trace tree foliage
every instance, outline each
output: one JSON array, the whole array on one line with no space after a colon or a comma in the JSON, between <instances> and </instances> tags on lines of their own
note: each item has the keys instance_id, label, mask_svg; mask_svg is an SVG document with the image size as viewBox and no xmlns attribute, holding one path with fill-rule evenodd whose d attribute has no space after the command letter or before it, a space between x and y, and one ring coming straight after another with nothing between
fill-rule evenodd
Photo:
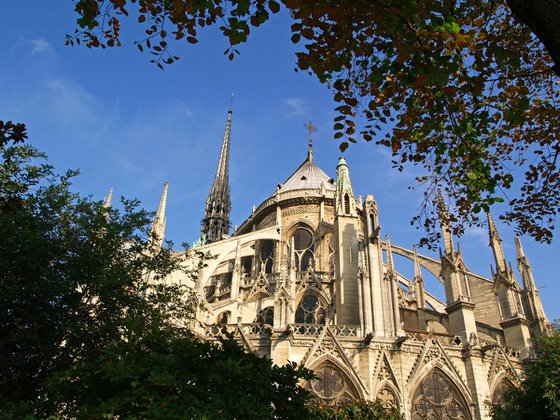
<instances>
[{"instance_id":1,"label":"tree foliage","mask_svg":"<svg viewBox=\"0 0 560 420\"><path fill-rule=\"evenodd\" d=\"M356 400L338 404L337 406L314 405L310 405L311 413L311 418L319 420L365 420L369 419L384 420L401 420L405 417L399 413L398 410L392 407L385 407L381 402L377 401L373 402L361 400Z\"/></svg>"},{"instance_id":2,"label":"tree foliage","mask_svg":"<svg viewBox=\"0 0 560 420\"><path fill-rule=\"evenodd\" d=\"M505 395L505 407L494 406L492 410L494 420L550 419L560 419L560 324L555 324L548 335L539 336L536 340L536 358L526 363L525 368L525 377L519 388L511 388Z\"/></svg>"},{"instance_id":3,"label":"tree foliage","mask_svg":"<svg viewBox=\"0 0 560 420\"><path fill-rule=\"evenodd\" d=\"M70 192L72 172L57 176L42 154L27 144L5 144L0 149L0 359L0 418L12 418L61 416L71 418L133 417L140 418L207 418L278 417L293 418L304 411L308 393L298 385L298 379L310 377L307 371L293 366L275 367L270 361L245 352L231 339L224 340L217 346L196 339L181 320L188 320L193 310L190 289L161 281L170 272L182 269L183 258L169 248L156 246L149 233L151 214L139 209L136 201L123 201L124 209L106 208L103 204ZM196 275L196 267L189 274Z\"/></svg>"},{"instance_id":4,"label":"tree foliage","mask_svg":"<svg viewBox=\"0 0 560 420\"><path fill-rule=\"evenodd\" d=\"M295 419L309 414L305 405L310 394L298 384L298 379L311 377L309 372L294 365L273 366L270 360L246 353L242 347L230 337L222 339L219 345L197 340L189 334L174 330L151 329L144 334L127 342L117 341L105 346L95 360L73 364L70 369L58 373L48 385L50 397L61 402L59 413L82 418L163 418L170 419L199 418L215 419L234 418L274 418Z\"/></svg>"},{"instance_id":5,"label":"tree foliage","mask_svg":"<svg viewBox=\"0 0 560 420\"><path fill-rule=\"evenodd\" d=\"M359 137L391 148L396 168L418 166L416 180L425 193L423 209L415 219L417 225L425 227L431 240L439 236L434 222L437 213L434 202L436 188L444 189L455 208L454 232L462 234L465 223L481 223L479 215L496 202L507 202L508 206L503 218L539 241L550 243L560 205L560 175L557 165L560 143L558 68L544 46L528 27L535 28L539 12L544 18L537 34L545 43L554 58L559 57L554 37L542 33L559 27L557 13L547 16L545 7L548 2L527 8L517 1L495 0L386 0L382 1L352 0L216 0L212 1L168 0L78 0L74 8L79 15L77 32L67 38L67 44L84 43L89 47L109 47L121 45L120 33L121 21L132 9L139 23L145 26L145 38L135 42L140 51L147 50L153 54L152 61L160 67L176 60L168 48L172 40L198 41L198 30L217 24L231 45L224 53L232 60L238 52L237 46L247 40L252 28L262 25L284 6L293 19L291 40L303 49L297 53L297 69L310 72L329 87L337 104L334 130L342 151ZM512 16L512 9L528 26Z\"/></svg>"}]
</instances>

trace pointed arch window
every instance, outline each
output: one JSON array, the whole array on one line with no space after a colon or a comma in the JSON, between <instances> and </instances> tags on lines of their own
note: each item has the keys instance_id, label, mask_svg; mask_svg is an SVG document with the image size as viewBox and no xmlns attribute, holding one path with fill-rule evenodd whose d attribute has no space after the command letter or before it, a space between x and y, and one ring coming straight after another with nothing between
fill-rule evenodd
<instances>
[{"instance_id":1,"label":"pointed arch window","mask_svg":"<svg viewBox=\"0 0 560 420\"><path fill-rule=\"evenodd\" d=\"M354 386L343 371L332 362L328 361L323 363L312 370L316 377L314 380L307 384L307 389L311 391L315 398L324 404L330 405L334 405L340 402L349 401L356 399L360 397Z\"/></svg>"},{"instance_id":2,"label":"pointed arch window","mask_svg":"<svg viewBox=\"0 0 560 420\"><path fill-rule=\"evenodd\" d=\"M350 199L348 194L346 193L344 196L344 210L345 214L350 214Z\"/></svg>"},{"instance_id":3,"label":"pointed arch window","mask_svg":"<svg viewBox=\"0 0 560 420\"><path fill-rule=\"evenodd\" d=\"M217 318L216 324L221 325L225 325L229 323L231 316L231 312L229 311L225 311L221 313L220 313Z\"/></svg>"},{"instance_id":4,"label":"pointed arch window","mask_svg":"<svg viewBox=\"0 0 560 420\"><path fill-rule=\"evenodd\" d=\"M295 259L296 271L306 271L310 266L313 267L314 257L314 235L310 230L304 227L298 227L292 235L295 255Z\"/></svg>"},{"instance_id":5,"label":"pointed arch window","mask_svg":"<svg viewBox=\"0 0 560 420\"><path fill-rule=\"evenodd\" d=\"M491 401L493 405L497 405L503 407L505 406L505 396L508 390L514 387L511 382L507 380L502 380L496 387L493 392Z\"/></svg>"},{"instance_id":6,"label":"pointed arch window","mask_svg":"<svg viewBox=\"0 0 560 420\"><path fill-rule=\"evenodd\" d=\"M263 267L265 274L270 274L273 272L274 256L274 251L275 245L272 240L264 240L260 242L259 253L260 267L262 271Z\"/></svg>"},{"instance_id":7,"label":"pointed arch window","mask_svg":"<svg viewBox=\"0 0 560 420\"><path fill-rule=\"evenodd\" d=\"M273 325L274 317L274 308L273 306L269 306L259 311L253 322L253 323L264 324Z\"/></svg>"},{"instance_id":8,"label":"pointed arch window","mask_svg":"<svg viewBox=\"0 0 560 420\"><path fill-rule=\"evenodd\" d=\"M301 300L296 310L295 317L295 323L302 324L325 324L326 316L326 308L323 302L316 296L312 294L307 294Z\"/></svg>"},{"instance_id":9,"label":"pointed arch window","mask_svg":"<svg viewBox=\"0 0 560 420\"><path fill-rule=\"evenodd\" d=\"M413 397L412 410L412 419L417 420L429 418L435 420L470 420L471 418L467 403L457 388L447 376L440 370L436 368L431 371L421 382L418 386Z\"/></svg>"}]
</instances>

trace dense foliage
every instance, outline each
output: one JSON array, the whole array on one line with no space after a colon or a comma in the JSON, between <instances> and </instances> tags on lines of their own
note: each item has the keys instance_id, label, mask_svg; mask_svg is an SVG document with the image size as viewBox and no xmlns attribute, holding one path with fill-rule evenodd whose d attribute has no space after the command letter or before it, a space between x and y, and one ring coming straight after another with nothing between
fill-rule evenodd
<instances>
[{"instance_id":1,"label":"dense foliage","mask_svg":"<svg viewBox=\"0 0 560 420\"><path fill-rule=\"evenodd\" d=\"M391 407L384 407L380 401L373 402L361 400L356 400L338 404L337 406L310 405L311 414L311 418L319 420L366 420L370 419L383 420L401 420L405 418L397 410Z\"/></svg>"},{"instance_id":2,"label":"dense foliage","mask_svg":"<svg viewBox=\"0 0 560 420\"><path fill-rule=\"evenodd\" d=\"M436 227L435 191L440 188L446 192L455 208L453 223L455 233L462 233L465 223L481 223L478 215L494 203L506 201L509 206L503 217L539 241L550 242L560 206L560 173L556 164L560 149L558 65L551 58L560 60L557 46L560 12L545 1L529 5L514 0L390 0L386 1L352 0L225 0L203 1L181 0L79 0L75 5L79 28L67 40L67 44L83 43L90 47L109 47L121 45L121 22L131 11L140 24L145 26L145 38L135 41L138 49L152 52L152 61L161 67L176 60L169 50L171 40L185 40L190 43L198 43L198 31L203 27L217 25L230 42L226 55L232 60L238 52L237 45L247 40L252 29L263 24L284 7L293 19L291 40L303 48L297 55L297 69L310 72L330 88L337 103L334 128L343 150L359 136L392 149L395 167L402 171L406 165L420 166L415 171L417 183L425 192L425 201L415 222L426 229L431 240L439 236Z\"/></svg>"},{"instance_id":3,"label":"dense foliage","mask_svg":"<svg viewBox=\"0 0 560 420\"><path fill-rule=\"evenodd\" d=\"M150 215L137 207L137 202L124 201L122 211L71 193L70 182L73 172L58 177L40 153L28 144L0 145L0 374L0 418L46 417L53 415L84 418L118 417L125 418L190 418L294 417L306 412L307 391L298 386L298 380L309 377L308 371L293 366L275 367L270 361L245 352L234 340L226 339L217 346L197 340L180 320L189 320L193 310L190 291L186 287L158 281L170 272L181 269L182 258L168 248L156 246L149 234Z\"/></svg>"},{"instance_id":4,"label":"dense foliage","mask_svg":"<svg viewBox=\"0 0 560 420\"><path fill-rule=\"evenodd\" d=\"M493 406L493 420L555 419L560 418L560 325L555 323L548 335L541 336L536 339L536 358L526 363L525 368L525 376L519 388L511 388L505 395L505 407Z\"/></svg>"}]
</instances>

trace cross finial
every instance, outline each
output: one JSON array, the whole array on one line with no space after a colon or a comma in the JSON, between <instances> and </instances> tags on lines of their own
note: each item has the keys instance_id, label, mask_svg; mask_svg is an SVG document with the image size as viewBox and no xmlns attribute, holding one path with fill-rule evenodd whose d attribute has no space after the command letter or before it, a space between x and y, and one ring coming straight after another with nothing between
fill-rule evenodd
<instances>
[{"instance_id":1,"label":"cross finial","mask_svg":"<svg viewBox=\"0 0 560 420\"><path fill-rule=\"evenodd\" d=\"M310 120L304 126L309 132L309 143L308 156L308 160L311 161L313 160L313 155L312 136L313 132L317 132L317 129Z\"/></svg>"}]
</instances>

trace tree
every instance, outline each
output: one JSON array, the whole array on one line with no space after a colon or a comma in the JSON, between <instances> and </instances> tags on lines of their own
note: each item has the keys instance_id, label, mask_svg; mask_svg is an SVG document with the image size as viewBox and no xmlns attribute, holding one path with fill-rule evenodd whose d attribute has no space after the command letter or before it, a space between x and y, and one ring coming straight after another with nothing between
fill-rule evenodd
<instances>
[{"instance_id":1,"label":"tree","mask_svg":"<svg viewBox=\"0 0 560 420\"><path fill-rule=\"evenodd\" d=\"M526 3L510 0L389 0L379 1L329 0L282 0L282 4L293 18L292 41L303 47L297 55L297 69L312 73L332 90L338 115L334 119L335 136L343 150L359 136L392 149L394 166L402 171L406 165L420 166L422 173L417 178L418 186L425 190L425 201L415 223L426 228L431 241L437 238L435 192L439 187L445 191L455 207L454 232L461 235L466 224L481 223L479 215L494 203L506 201L509 207L502 218L516 226L518 232L531 234L537 241L550 242L560 206L560 173L556 164L560 150L559 89L558 82L560 49L558 32L560 14L556 0ZM205 2L186 0L79 0L74 7L79 16L76 32L67 38L67 44L84 43L89 47L111 47L121 45L120 32L121 21L133 7L138 22L146 26L146 38L136 41L137 49L154 53L152 61L161 68L178 60L169 50L170 39L196 43L199 28L218 25L231 44L225 54L232 60L238 52L237 45L247 40L252 28L263 24L283 6L275 0L219 0Z\"/></svg>"},{"instance_id":2,"label":"tree","mask_svg":"<svg viewBox=\"0 0 560 420\"><path fill-rule=\"evenodd\" d=\"M503 407L495 406L491 409L494 420L553 419L560 419L560 324L555 324L548 335L539 336L536 340L536 358L526 363L525 368L525 376L519 388L511 388L505 395L505 403Z\"/></svg>"},{"instance_id":3,"label":"tree","mask_svg":"<svg viewBox=\"0 0 560 420\"><path fill-rule=\"evenodd\" d=\"M213 419L236 418L306 418L308 413L305 405L310 394L297 384L299 379L310 378L309 372L294 365L272 366L271 361L246 352L231 337L222 339L219 346L198 340L188 334L182 335L170 330L151 330L140 339L125 343L120 342L106 347L94 362L82 362L63 372L49 384L50 395L63 403L62 413L73 417L108 418L204 418Z\"/></svg>"},{"instance_id":4,"label":"tree","mask_svg":"<svg viewBox=\"0 0 560 420\"><path fill-rule=\"evenodd\" d=\"M273 416L292 418L307 412L304 405L309 393L297 385L299 379L310 378L308 371L291 366L276 367L269 361L244 352L232 339L225 339L217 346L197 340L182 321L192 315L192 301L188 287L159 281L171 272L182 269L182 259L168 247L158 247L149 235L150 214L139 209L136 201L123 201L124 210L104 207L103 203L80 197L70 191L72 172L57 176L42 154L28 144L0 145L0 330L0 418L12 418L61 416L98 418L105 416L167 418L201 417L244 417L254 414L265 418Z\"/></svg>"},{"instance_id":5,"label":"tree","mask_svg":"<svg viewBox=\"0 0 560 420\"><path fill-rule=\"evenodd\" d=\"M319 420L365 420L369 419L384 420L400 420L405 418L399 413L398 410L392 407L386 407L378 401L373 402L361 400L356 400L338 404L335 406L311 405L312 418Z\"/></svg>"}]
</instances>

